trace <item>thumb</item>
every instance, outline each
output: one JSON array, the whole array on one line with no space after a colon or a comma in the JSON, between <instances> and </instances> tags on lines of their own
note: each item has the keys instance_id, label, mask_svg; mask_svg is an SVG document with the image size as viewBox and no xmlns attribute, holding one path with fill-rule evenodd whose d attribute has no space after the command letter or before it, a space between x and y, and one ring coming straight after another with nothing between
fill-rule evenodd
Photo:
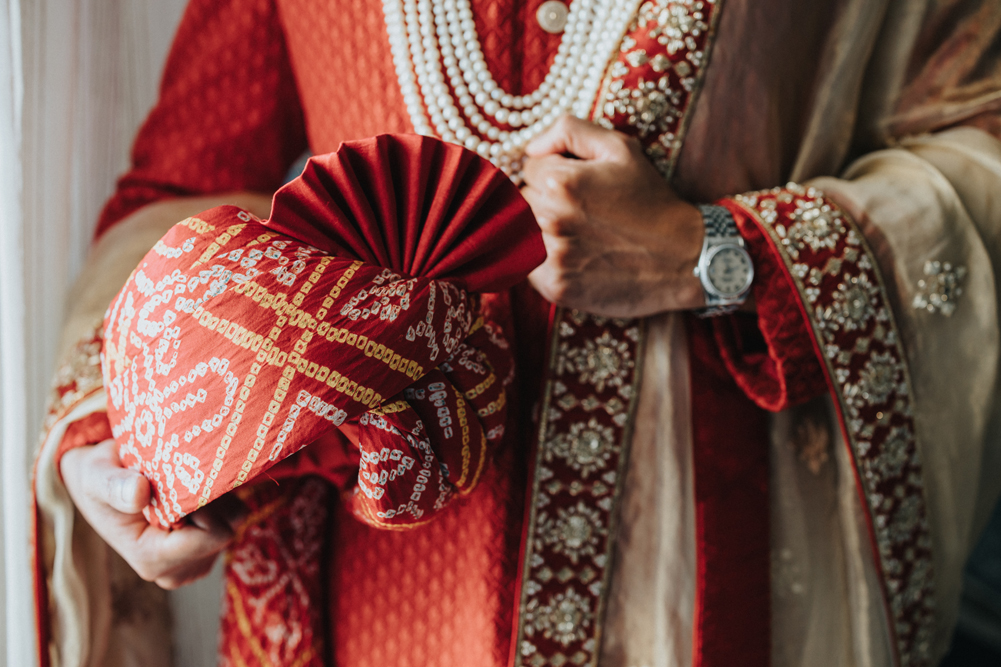
<instances>
[{"instance_id":1,"label":"thumb","mask_svg":"<svg viewBox=\"0 0 1001 667\"><path fill-rule=\"evenodd\" d=\"M109 440L94 446L83 448L85 456L81 457L79 475L80 480L93 498L122 513L131 514L138 514L150 502L151 490L148 480L139 472L122 466L118 459L114 441Z\"/></svg>"},{"instance_id":2,"label":"thumb","mask_svg":"<svg viewBox=\"0 0 1001 667\"><path fill-rule=\"evenodd\" d=\"M133 470L122 468L107 470L104 487L104 496L100 499L114 509L125 514L138 514L149 504L151 492L148 480L141 474Z\"/></svg>"},{"instance_id":3,"label":"thumb","mask_svg":"<svg viewBox=\"0 0 1001 667\"><path fill-rule=\"evenodd\" d=\"M620 159L623 150L627 150L621 134L602 128L588 121L564 114L550 128L532 140L525 148L525 154L530 157L539 157L547 155L569 155L586 160L609 160Z\"/></svg>"},{"instance_id":4,"label":"thumb","mask_svg":"<svg viewBox=\"0 0 1001 667\"><path fill-rule=\"evenodd\" d=\"M149 503L150 492L148 480L137 472L123 468L114 474L113 491L107 504L124 514L139 514Z\"/></svg>"}]
</instances>

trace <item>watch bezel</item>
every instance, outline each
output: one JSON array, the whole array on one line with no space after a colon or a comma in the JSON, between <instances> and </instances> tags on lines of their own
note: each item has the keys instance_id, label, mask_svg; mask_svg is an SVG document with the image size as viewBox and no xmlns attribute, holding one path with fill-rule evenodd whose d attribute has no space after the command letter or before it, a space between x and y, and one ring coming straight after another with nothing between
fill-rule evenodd
<instances>
[{"instance_id":1,"label":"watch bezel","mask_svg":"<svg viewBox=\"0 0 1001 667\"><path fill-rule=\"evenodd\" d=\"M725 301L733 301L740 300L749 290L753 282L755 272L753 262L749 254L742 244L729 241L712 244L705 254L700 273L701 281L706 292L718 299ZM741 288L735 292L725 292L719 289L713 282L712 278L709 274L709 268L716 255L723 251L733 248L737 250L744 255L748 263L749 271Z\"/></svg>"}]
</instances>

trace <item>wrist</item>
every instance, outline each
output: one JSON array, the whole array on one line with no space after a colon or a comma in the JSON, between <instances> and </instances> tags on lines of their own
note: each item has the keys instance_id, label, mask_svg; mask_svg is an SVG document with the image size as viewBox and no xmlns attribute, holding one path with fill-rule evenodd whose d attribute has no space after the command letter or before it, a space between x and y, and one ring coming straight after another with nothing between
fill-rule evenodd
<instances>
[{"instance_id":1,"label":"wrist","mask_svg":"<svg viewBox=\"0 0 1001 667\"><path fill-rule=\"evenodd\" d=\"M663 208L662 231L658 236L668 244L662 251L663 282L658 292L661 296L660 312L697 309L704 306L704 294L700 281L693 273L698 264L702 249L705 231L701 213L697 206L680 199L674 199Z\"/></svg>"}]
</instances>

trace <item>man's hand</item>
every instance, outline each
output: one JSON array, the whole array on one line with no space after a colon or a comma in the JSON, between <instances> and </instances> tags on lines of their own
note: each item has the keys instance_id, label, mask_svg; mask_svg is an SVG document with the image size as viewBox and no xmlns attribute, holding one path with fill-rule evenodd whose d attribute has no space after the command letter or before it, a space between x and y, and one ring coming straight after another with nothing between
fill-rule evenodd
<instances>
[{"instance_id":1,"label":"man's hand","mask_svg":"<svg viewBox=\"0 0 1001 667\"><path fill-rule=\"evenodd\" d=\"M236 499L226 495L208 506L189 515L187 525L169 532L150 525L141 513L150 500L151 489L148 481L138 472L122 467L117 454L117 444L112 440L107 440L97 445L76 448L64 454L60 466L65 485L78 510L99 535L126 560L139 576L166 589L173 589L196 580L208 574L217 556L231 541L235 528L244 517L246 508Z\"/></svg>"},{"instance_id":2,"label":"man's hand","mask_svg":"<svg viewBox=\"0 0 1001 667\"><path fill-rule=\"evenodd\" d=\"M680 199L646 158L637 140L567 115L526 147L523 191L541 227L548 259L529 276L534 287L550 301L596 314L620 317L639 317L666 311L696 308L705 305L701 282L692 275L702 249L704 226L698 208Z\"/></svg>"}]
</instances>

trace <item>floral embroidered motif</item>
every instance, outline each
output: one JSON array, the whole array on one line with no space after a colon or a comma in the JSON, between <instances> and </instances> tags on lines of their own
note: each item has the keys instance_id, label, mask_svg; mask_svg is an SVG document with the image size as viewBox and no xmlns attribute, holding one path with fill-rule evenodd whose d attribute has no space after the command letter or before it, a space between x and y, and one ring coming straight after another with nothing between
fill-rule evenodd
<instances>
[{"instance_id":1,"label":"floral embroidered motif","mask_svg":"<svg viewBox=\"0 0 1001 667\"><path fill-rule=\"evenodd\" d=\"M526 634L531 637L538 633L547 639L552 639L565 648L574 642L584 640L587 634L586 629L592 624L593 614L589 599L582 596L572 587L568 587L564 592L553 595L545 605L533 604L526 609Z\"/></svg>"},{"instance_id":2,"label":"floral embroidered motif","mask_svg":"<svg viewBox=\"0 0 1001 667\"><path fill-rule=\"evenodd\" d=\"M865 328L869 322L876 314L872 304L872 295L878 292L878 287L869 282L868 277L864 274L860 276L850 276L837 286L837 290L833 294L833 301L830 306L822 311L818 308L818 315L825 324L824 330L828 338L832 338L836 332L842 329L849 331ZM885 321L885 310L881 319Z\"/></svg>"},{"instance_id":3,"label":"floral embroidered motif","mask_svg":"<svg viewBox=\"0 0 1001 667\"><path fill-rule=\"evenodd\" d=\"M580 472L581 477L586 479L592 473L605 467L612 454L617 452L613 428L602 426L594 416L589 421L572 424L567 433L554 433L551 441L552 447L545 452L547 462L556 457L564 459L570 467Z\"/></svg>"},{"instance_id":4,"label":"floral embroidered motif","mask_svg":"<svg viewBox=\"0 0 1001 667\"><path fill-rule=\"evenodd\" d=\"M859 372L859 381L854 384L846 384L845 389L846 400L853 405L872 404L884 404L892 392L907 392L904 383L904 369L901 363L888 353L875 354L866 361L863 367Z\"/></svg>"},{"instance_id":5,"label":"floral embroidered motif","mask_svg":"<svg viewBox=\"0 0 1001 667\"><path fill-rule=\"evenodd\" d=\"M900 665L904 667L929 666L934 614L934 594L930 536L923 487L921 463L913 429L912 396L905 357L874 259L853 222L819 191L790 183L787 187L735 197L736 201L758 220L784 258L805 305L824 355L865 495ZM921 286L926 296L919 307L946 314L941 304L954 305L962 275L945 264L926 267L926 275L936 278ZM931 294L943 294L933 304Z\"/></svg>"},{"instance_id":6,"label":"floral embroidered motif","mask_svg":"<svg viewBox=\"0 0 1001 667\"><path fill-rule=\"evenodd\" d=\"M783 232L784 226L777 227L777 231L783 239L783 243L792 257L797 258L800 251L807 247L816 252L822 248L833 249L845 231L843 218L830 205L822 201L798 200L797 207L790 217L794 223L789 226L788 231ZM775 207L769 207L774 216Z\"/></svg>"},{"instance_id":7,"label":"floral embroidered motif","mask_svg":"<svg viewBox=\"0 0 1001 667\"><path fill-rule=\"evenodd\" d=\"M633 360L629 357L629 342L613 339L607 331L598 340L585 340L582 348L570 348L565 345L561 345L557 366L558 373L567 370L579 374L578 381L582 384L591 382L600 393L607 386L622 387L634 365Z\"/></svg>"},{"instance_id":8,"label":"floral embroidered motif","mask_svg":"<svg viewBox=\"0 0 1001 667\"><path fill-rule=\"evenodd\" d=\"M925 278L918 281L918 291L913 298L912 305L915 309L926 310L930 313L939 313L947 317L952 315L963 292L962 286L968 271L964 266L954 266L950 262L927 261L924 266L924 271Z\"/></svg>"},{"instance_id":9,"label":"floral embroidered motif","mask_svg":"<svg viewBox=\"0 0 1001 667\"><path fill-rule=\"evenodd\" d=\"M771 551L771 574L774 593L781 599L788 598L790 594L798 596L803 595L806 591L802 569L795 560L793 551L789 547Z\"/></svg>"},{"instance_id":10,"label":"floral embroidered motif","mask_svg":"<svg viewBox=\"0 0 1001 667\"><path fill-rule=\"evenodd\" d=\"M599 539L607 533L599 511L588 507L582 500L575 507L557 508L555 517L551 517L544 512L539 515L539 532L544 545L552 548L555 553L565 554L575 566L584 557L594 556L599 545Z\"/></svg>"},{"instance_id":11,"label":"floral embroidered motif","mask_svg":"<svg viewBox=\"0 0 1001 667\"><path fill-rule=\"evenodd\" d=\"M909 428L903 427L894 427L890 432L879 453L869 458L862 459L866 477L872 479L880 479L898 477L907 463L917 463L915 455L916 450L912 446L914 437Z\"/></svg>"}]
</instances>

